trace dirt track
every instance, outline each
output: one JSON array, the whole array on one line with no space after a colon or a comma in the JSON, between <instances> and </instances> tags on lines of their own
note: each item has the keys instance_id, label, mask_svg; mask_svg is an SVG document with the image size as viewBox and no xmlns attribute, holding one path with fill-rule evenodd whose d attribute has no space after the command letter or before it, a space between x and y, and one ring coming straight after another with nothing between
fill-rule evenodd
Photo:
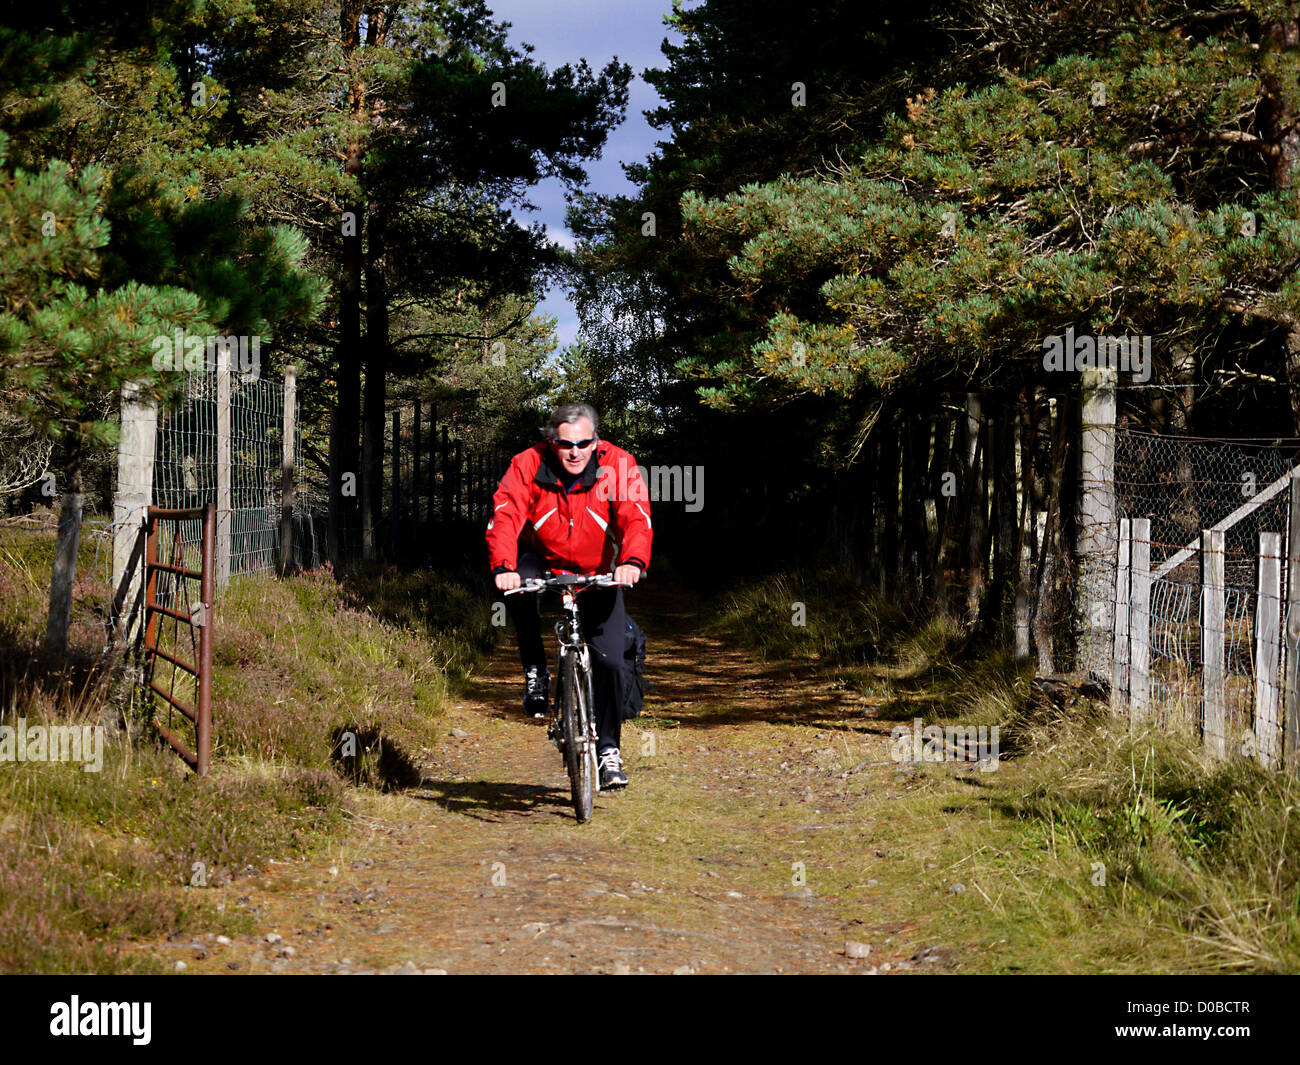
<instances>
[{"instance_id":1,"label":"dirt track","mask_svg":"<svg viewBox=\"0 0 1300 1065\"><path fill-rule=\"evenodd\" d=\"M632 784L625 792L599 795L592 823L576 824L559 755L545 738L543 725L519 714L520 671L509 639L458 701L444 726L465 736L441 735L424 755L422 786L391 797L358 792L361 810L341 851L311 861L272 865L262 876L215 888L225 905L250 911L258 931L222 944L209 935L145 947L192 972L270 972L445 971L449 973L538 972L886 972L915 967L906 922L869 904L888 855L873 835L873 792L898 785L898 770L888 762L888 726L864 716L861 696L816 680L812 668L762 667L699 630L691 605L673 589L649 584L631 593L630 609L649 633L652 685L644 717L624 728L623 750ZM846 958L847 940L872 944L868 959Z\"/></svg>"}]
</instances>

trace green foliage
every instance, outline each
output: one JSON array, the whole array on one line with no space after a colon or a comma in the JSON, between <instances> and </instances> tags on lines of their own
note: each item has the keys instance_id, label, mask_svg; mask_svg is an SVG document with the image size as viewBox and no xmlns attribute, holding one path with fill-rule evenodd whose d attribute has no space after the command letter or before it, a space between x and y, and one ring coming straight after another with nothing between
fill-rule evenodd
<instances>
[{"instance_id":1,"label":"green foliage","mask_svg":"<svg viewBox=\"0 0 1300 1065\"><path fill-rule=\"evenodd\" d=\"M890 109L901 104L908 86L943 58L950 44L934 20L941 4L859 4L836 0L816 0L794 13L781 3L712 0L688 9L678 6L664 20L681 40L664 42L665 66L645 73L666 103L648 116L667 136L647 163L627 167L629 176L642 187L636 197L585 197L576 202L569 222L580 239L576 289L585 332L670 388L669 414L690 418L691 399L684 389L672 390L668 370L685 355L681 375L706 390L762 327L763 319L736 293L725 266L730 252L690 228L682 214L690 196L716 197L787 174L810 175L842 154L856 155ZM645 212L654 214L655 233L647 234Z\"/></svg>"},{"instance_id":2,"label":"green foliage","mask_svg":"<svg viewBox=\"0 0 1300 1065\"><path fill-rule=\"evenodd\" d=\"M303 853L341 828L343 807L342 787L336 775L315 770L260 771L203 781L185 773L171 754L144 750L124 760L121 749L110 745L102 773L84 773L80 766L11 765L0 790L11 811L0 832L0 972L109 972L138 970L140 965L116 949L122 941L193 929L231 928L231 918L212 911L198 888L182 891L201 872L200 884L218 884L263 866L268 858Z\"/></svg>"},{"instance_id":3,"label":"green foliage","mask_svg":"<svg viewBox=\"0 0 1300 1065\"><path fill-rule=\"evenodd\" d=\"M759 652L763 658L806 657L839 666L875 661L891 647L903 616L899 608L841 571L827 570L812 574L797 573L770 577L730 595L721 606L717 628Z\"/></svg>"},{"instance_id":4,"label":"green foliage","mask_svg":"<svg viewBox=\"0 0 1300 1065\"><path fill-rule=\"evenodd\" d=\"M534 438L545 417L542 398L554 384L555 319L535 312L536 299L509 295L488 299L477 293L460 306L440 311L416 308L400 317L397 328L405 334L398 343L411 349L405 365L418 377L406 388L436 403L438 420L461 440L482 451L513 450Z\"/></svg>"},{"instance_id":5,"label":"green foliage","mask_svg":"<svg viewBox=\"0 0 1300 1065\"><path fill-rule=\"evenodd\" d=\"M882 816L898 834L889 856L907 861L902 890L917 898L917 866L940 851L950 872L979 891L975 935L949 894L928 920L938 937L977 937L981 953L998 955L1000 943L1014 943L1008 967L1033 971L1092 970L1103 957L1125 970L1294 972L1300 961L1300 841L1291 820L1300 802L1295 774L1266 770L1249 758L1211 761L1196 744L1113 717L1108 706L1078 694L1049 699L1006 654L992 652L957 629L931 621L916 625L856 592L849 578L829 572L814 577L795 573L749 587L734 597L721 626L773 659L794 662L816 656L857 681L872 718L882 724L894 721L999 726L999 771L977 775L948 766L898 767L908 790L934 788L935 802L915 808L895 793ZM806 601L808 626L795 636L788 609L797 596ZM848 641L879 632L867 669Z\"/></svg>"},{"instance_id":6,"label":"green foliage","mask_svg":"<svg viewBox=\"0 0 1300 1065\"><path fill-rule=\"evenodd\" d=\"M1259 100L1277 82L1300 94L1300 52L1260 50L1261 22L1251 14L1219 34L1194 37L1175 26L1124 21L1120 27L1094 27L1105 47L1048 58L1021 72L1004 69L988 87L952 86L915 95L856 161L822 177L783 177L711 199L690 191L681 199L684 221L695 240L728 255L732 297L767 314L766 333L740 358L709 349L689 360L686 369L722 379L708 395L718 403L791 391L857 393L911 382L997 385L1041 376L1042 339L1074 326L1080 333L1152 335L1159 374L1179 344L1201 351L1204 364L1254 360L1267 372L1278 373L1283 337L1297 319L1300 294L1291 265L1300 259L1300 195L1276 185L1268 133L1256 116Z\"/></svg>"},{"instance_id":7,"label":"green foliage","mask_svg":"<svg viewBox=\"0 0 1300 1065\"><path fill-rule=\"evenodd\" d=\"M495 638L482 589L458 574L378 572L340 585L327 571L286 580L235 578L219 604L215 619L214 759L209 779L198 779L145 728L129 694L113 694L101 623L74 627L69 655L51 662L30 649L38 637L30 616L42 590L35 573L48 565L52 533L0 529L0 701L7 709L6 724L21 716L28 722L94 724L123 717L135 728L135 743L114 726L106 730L102 771L89 773L76 764L10 763L0 778L0 972L107 972L148 970L122 942L186 932L246 931L244 915L213 910L193 878L198 871L209 886L259 872L269 860L307 855L339 835L349 804L338 753L340 731L373 738L386 754L365 783L387 787L419 781L419 751L433 745L451 677L465 677ZM108 592L101 581L78 581L77 615L102 610ZM93 574L94 546L82 541L82 570ZM69 670L69 659L83 664L84 677Z\"/></svg>"}]
</instances>

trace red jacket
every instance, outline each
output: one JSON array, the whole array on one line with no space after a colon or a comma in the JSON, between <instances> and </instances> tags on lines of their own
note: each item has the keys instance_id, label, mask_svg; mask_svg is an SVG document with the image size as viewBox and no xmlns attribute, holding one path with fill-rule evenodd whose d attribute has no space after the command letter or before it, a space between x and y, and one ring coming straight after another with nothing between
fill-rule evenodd
<instances>
[{"instance_id":1,"label":"red jacket","mask_svg":"<svg viewBox=\"0 0 1300 1065\"><path fill-rule=\"evenodd\" d=\"M551 569L586 574L609 572L614 565L635 564L648 569L652 539L649 494L633 455L606 441L598 441L588 465L567 493L559 477L560 467L548 443L538 444L514 456L493 497L493 514L486 531L490 567L495 572L516 569L519 550L535 550Z\"/></svg>"}]
</instances>

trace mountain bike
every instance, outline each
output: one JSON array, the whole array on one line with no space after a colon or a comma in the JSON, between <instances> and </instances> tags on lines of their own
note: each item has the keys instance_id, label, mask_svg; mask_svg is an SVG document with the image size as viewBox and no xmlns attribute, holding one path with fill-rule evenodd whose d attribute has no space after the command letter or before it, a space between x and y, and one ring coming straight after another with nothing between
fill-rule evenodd
<instances>
[{"instance_id":1,"label":"mountain bike","mask_svg":"<svg viewBox=\"0 0 1300 1065\"><path fill-rule=\"evenodd\" d=\"M593 813L594 795L600 791L590 649L581 634L577 598L579 591L595 587L627 587L608 574L591 575L562 574L526 580L520 587L504 594L530 593L553 589L561 592L564 615L555 625L558 644L554 699L548 722L547 738L554 742L563 756L570 783L575 814L580 823L589 821Z\"/></svg>"}]
</instances>

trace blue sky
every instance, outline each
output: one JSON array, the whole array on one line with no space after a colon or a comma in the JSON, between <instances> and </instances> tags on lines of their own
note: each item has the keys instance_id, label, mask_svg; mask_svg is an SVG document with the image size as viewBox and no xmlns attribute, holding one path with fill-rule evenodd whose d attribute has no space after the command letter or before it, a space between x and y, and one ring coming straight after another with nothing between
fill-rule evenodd
<instances>
[{"instance_id":1,"label":"blue sky","mask_svg":"<svg viewBox=\"0 0 1300 1065\"><path fill-rule=\"evenodd\" d=\"M620 163L645 160L660 135L648 125L642 113L662 103L657 93L639 76L648 67L663 66L661 43L670 33L661 20L671 8L671 0L487 0L496 20L512 23L508 38L514 44L533 44L535 58L549 69L584 58L597 71L615 56L633 69L626 120L609 136L602 158L588 165L591 189L605 194L628 194L635 190L623 174ZM552 238L571 247L571 237L564 228L565 200L561 183L550 180L533 189L528 199L538 207L537 213L519 217L545 223ZM578 323L575 311L559 288L552 288L538 310L557 316L560 345L576 339Z\"/></svg>"}]
</instances>

